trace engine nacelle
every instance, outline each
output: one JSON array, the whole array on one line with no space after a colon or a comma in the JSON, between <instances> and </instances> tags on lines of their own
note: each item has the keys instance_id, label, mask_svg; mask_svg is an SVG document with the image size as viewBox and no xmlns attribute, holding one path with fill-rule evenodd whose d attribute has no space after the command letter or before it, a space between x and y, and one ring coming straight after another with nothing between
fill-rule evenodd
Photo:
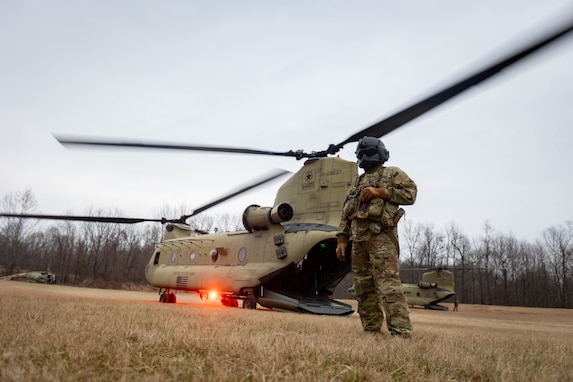
<instances>
[{"instance_id":1,"label":"engine nacelle","mask_svg":"<svg viewBox=\"0 0 573 382\"><path fill-rule=\"evenodd\" d=\"M437 283L432 282L420 281L418 284L419 287L423 289L432 289L437 288Z\"/></svg>"},{"instance_id":2,"label":"engine nacelle","mask_svg":"<svg viewBox=\"0 0 573 382\"><path fill-rule=\"evenodd\" d=\"M243 226L250 232L254 231L269 230L269 224L276 224L290 220L293 216L293 209L288 203L283 203L274 207L261 207L258 205L251 205L244 210L243 217Z\"/></svg>"}]
</instances>

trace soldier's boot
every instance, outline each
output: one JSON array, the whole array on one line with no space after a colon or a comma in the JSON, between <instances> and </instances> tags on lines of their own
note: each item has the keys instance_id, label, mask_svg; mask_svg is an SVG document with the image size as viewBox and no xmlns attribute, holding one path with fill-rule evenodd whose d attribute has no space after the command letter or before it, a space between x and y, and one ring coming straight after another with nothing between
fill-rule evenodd
<instances>
[{"instance_id":1,"label":"soldier's boot","mask_svg":"<svg viewBox=\"0 0 573 382\"><path fill-rule=\"evenodd\" d=\"M390 331L391 336L395 338L411 339L412 337L412 336L411 332L405 331Z\"/></svg>"}]
</instances>

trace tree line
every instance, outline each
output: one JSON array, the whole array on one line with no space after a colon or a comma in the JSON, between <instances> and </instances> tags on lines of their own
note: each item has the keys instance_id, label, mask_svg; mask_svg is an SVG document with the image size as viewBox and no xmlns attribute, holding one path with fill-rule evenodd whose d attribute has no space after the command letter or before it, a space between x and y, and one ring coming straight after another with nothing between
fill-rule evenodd
<instances>
[{"instance_id":1,"label":"tree line","mask_svg":"<svg viewBox=\"0 0 573 382\"><path fill-rule=\"evenodd\" d=\"M457 224L451 223L442 229L436 229L432 223L406 223L402 228L401 259L402 269L413 268L429 269L444 268L454 272L457 298L462 302L477 304L541 307L573 308L573 221L567 221L563 224L550 227L543 231L540 239L530 242L517 239L511 235L497 232L489 222L485 222L482 233L476 238L469 238ZM403 282L415 282L407 272L403 272Z\"/></svg>"},{"instance_id":2,"label":"tree line","mask_svg":"<svg viewBox=\"0 0 573 382\"><path fill-rule=\"evenodd\" d=\"M479 237L469 238L457 224L451 223L443 228L437 228L431 223L418 223L407 221L400 227L402 278L404 282L416 283L425 270L444 268L454 271L457 297L462 303L546 307L573 308L573 221L568 221L560 225L550 227L543 231L541 237L533 242L518 240L511 235L498 232L487 221ZM0 218L0 276L31 270L49 270L57 275L59 284L86 285L98 281L110 283L145 283L144 272L155 245L162 238L162 228L159 224L145 223L132 225L101 223L82 223L65 221L47 222L17 218ZM230 215L216 216L201 214L188 221L194 229L210 232L242 229L241 219ZM32 191L9 193L3 198L0 209L5 212L30 214L38 207ZM184 206L175 209L165 205L157 214L161 216L179 216L190 210ZM97 216L122 216L120 211L89 210L87 214Z\"/></svg>"}]
</instances>

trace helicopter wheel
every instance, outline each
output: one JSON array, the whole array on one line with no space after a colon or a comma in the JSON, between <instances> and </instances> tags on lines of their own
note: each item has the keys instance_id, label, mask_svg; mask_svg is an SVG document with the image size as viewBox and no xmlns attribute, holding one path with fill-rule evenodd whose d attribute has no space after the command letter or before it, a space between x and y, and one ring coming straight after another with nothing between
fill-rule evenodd
<instances>
[{"instance_id":1,"label":"helicopter wheel","mask_svg":"<svg viewBox=\"0 0 573 382\"><path fill-rule=\"evenodd\" d=\"M238 301L236 298L227 296L223 296L221 299L221 302L223 306L230 307L238 307Z\"/></svg>"},{"instance_id":2,"label":"helicopter wheel","mask_svg":"<svg viewBox=\"0 0 573 382\"><path fill-rule=\"evenodd\" d=\"M164 291L160 296L159 302L164 303L176 303L176 295L173 293L166 291Z\"/></svg>"},{"instance_id":3,"label":"helicopter wheel","mask_svg":"<svg viewBox=\"0 0 573 382\"><path fill-rule=\"evenodd\" d=\"M248 295L243 301L243 303L242 305L244 309L256 309L256 304L257 304L255 295L250 294L252 295Z\"/></svg>"},{"instance_id":4,"label":"helicopter wheel","mask_svg":"<svg viewBox=\"0 0 573 382\"><path fill-rule=\"evenodd\" d=\"M228 307L232 306L232 302L230 297L226 296L224 296L221 298L221 302L223 306Z\"/></svg>"}]
</instances>

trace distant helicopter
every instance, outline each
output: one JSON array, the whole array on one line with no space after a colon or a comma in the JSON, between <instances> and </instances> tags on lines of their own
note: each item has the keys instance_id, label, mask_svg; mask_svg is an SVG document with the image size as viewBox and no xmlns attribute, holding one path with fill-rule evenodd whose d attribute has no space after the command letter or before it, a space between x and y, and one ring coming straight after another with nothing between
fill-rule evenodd
<instances>
[{"instance_id":1,"label":"distant helicopter","mask_svg":"<svg viewBox=\"0 0 573 382\"><path fill-rule=\"evenodd\" d=\"M30 282L53 284L56 282L56 275L50 272L46 271L29 271L31 272L26 272L4 276L0 278L0 280L19 280L21 279Z\"/></svg>"},{"instance_id":2,"label":"distant helicopter","mask_svg":"<svg viewBox=\"0 0 573 382\"><path fill-rule=\"evenodd\" d=\"M243 308L254 309L257 304L268 308L329 315L347 315L353 312L352 306L329 298L336 286L350 270L350 246L347 247L346 261L340 262L335 256L337 227L348 188L358 173L357 163L334 157L344 145L354 142L365 136L382 137L439 105L487 79L525 57L572 31L573 21L566 26L507 57L427 98L377 123L354 134L338 144L332 144L325 150L308 153L297 151L278 152L240 148L188 145L152 142L148 143L61 137L55 137L62 145L84 145L126 148L207 151L259 155L286 156L305 160L303 166L280 187L272 207L248 206L243 213L244 230L211 234L198 233L185 223L187 219L230 197L226 196L177 219L154 219L51 215L39 215L2 213L0 216L10 217L119 223L160 222L166 225L163 240L157 244L146 267L145 276L148 282L159 289L161 303L176 303L176 290L193 291L204 296L215 290L220 296L224 306L238 306L241 299ZM413 300L415 304L435 307L443 298L438 293L439 281L435 288L429 279L428 287L412 290L411 297L423 297L425 292L436 295L435 300ZM233 194L237 195L253 185Z\"/></svg>"},{"instance_id":3,"label":"distant helicopter","mask_svg":"<svg viewBox=\"0 0 573 382\"><path fill-rule=\"evenodd\" d=\"M421 281L416 284L402 284L402 289L407 300L410 306L422 306L427 309L438 310L448 310L448 306L439 305L439 303L455 295L455 289L454 274L447 270L439 269L423 273Z\"/></svg>"}]
</instances>

